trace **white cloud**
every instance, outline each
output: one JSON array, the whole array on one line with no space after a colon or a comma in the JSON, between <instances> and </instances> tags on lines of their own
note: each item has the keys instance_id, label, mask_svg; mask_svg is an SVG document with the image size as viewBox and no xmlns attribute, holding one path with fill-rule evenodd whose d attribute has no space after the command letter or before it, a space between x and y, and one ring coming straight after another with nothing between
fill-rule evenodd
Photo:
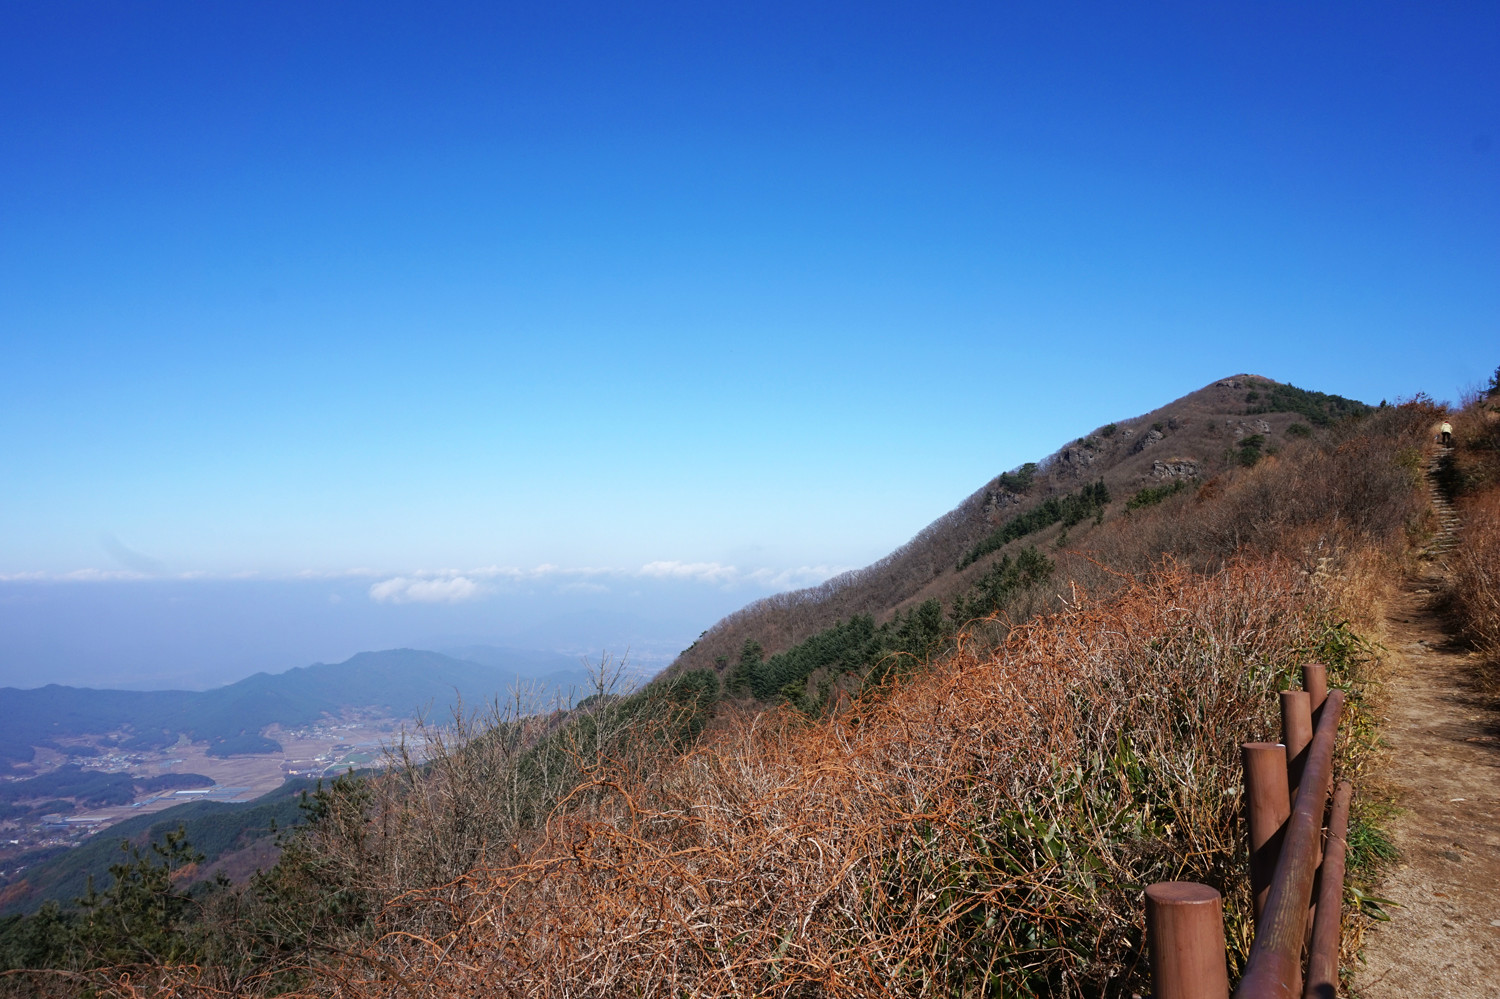
<instances>
[{"instance_id":1,"label":"white cloud","mask_svg":"<svg viewBox=\"0 0 1500 999\"><path fill-rule=\"evenodd\" d=\"M555 582L564 591L603 592L608 579L638 578L690 582L726 588L742 586L778 591L815 585L846 570L841 567L821 565L785 569L763 568L748 570L718 562L688 562L677 560L659 560L646 563L634 571L614 568L588 567L565 568L545 563L530 569L493 566L462 570L454 569L416 570L371 586L371 598L387 602L464 600L489 593L483 582Z\"/></svg>"},{"instance_id":2,"label":"white cloud","mask_svg":"<svg viewBox=\"0 0 1500 999\"><path fill-rule=\"evenodd\" d=\"M369 589L370 597L377 602L394 603L457 603L476 598L486 592L480 584L465 576L456 575L448 578L415 578L400 576L374 584Z\"/></svg>"},{"instance_id":3,"label":"white cloud","mask_svg":"<svg viewBox=\"0 0 1500 999\"><path fill-rule=\"evenodd\" d=\"M467 569L417 569L393 574L368 568L304 570L285 577L252 570L226 573L191 570L166 576L121 569L84 568L68 572L30 572L0 573L0 582L44 582L48 581L119 582L153 579L205 580L259 580L273 583L278 578L308 581L373 580L368 590L370 599L384 603L454 603L482 598L509 584L550 584L569 591L602 592L612 580L646 579L687 582L724 588L747 587L765 591L780 591L812 586L847 570L843 567L820 565L782 569L772 568L742 569L734 565L708 561L655 560L634 569L589 566L569 568L546 563L529 568L490 565Z\"/></svg>"},{"instance_id":4,"label":"white cloud","mask_svg":"<svg viewBox=\"0 0 1500 999\"><path fill-rule=\"evenodd\" d=\"M562 578L581 578L628 575L620 569L593 567L577 567L567 568L543 562L533 568L493 565L462 570L456 569L417 570L408 574L415 578L449 578L461 575L473 579L489 579L521 582Z\"/></svg>"},{"instance_id":5,"label":"white cloud","mask_svg":"<svg viewBox=\"0 0 1500 999\"><path fill-rule=\"evenodd\" d=\"M139 581L157 578L144 573L130 570L102 569L89 567L63 572L32 571L11 573L0 573L0 582L98 582ZM189 578L186 574L179 578Z\"/></svg>"},{"instance_id":6,"label":"white cloud","mask_svg":"<svg viewBox=\"0 0 1500 999\"><path fill-rule=\"evenodd\" d=\"M128 570L103 570L95 568L84 568L63 574L60 578L71 581L101 581L142 580L148 578L147 574L138 571Z\"/></svg>"},{"instance_id":7,"label":"white cloud","mask_svg":"<svg viewBox=\"0 0 1500 999\"><path fill-rule=\"evenodd\" d=\"M607 592L608 587L593 581L603 577L627 577L633 574L623 570L591 567L565 568L549 564L542 564L530 569L494 565L468 569L419 569L372 584L369 589L370 599L383 603L446 602L455 603L487 596L494 590L493 584L557 583L558 591L587 592Z\"/></svg>"},{"instance_id":8,"label":"white cloud","mask_svg":"<svg viewBox=\"0 0 1500 999\"><path fill-rule=\"evenodd\" d=\"M383 574L374 569L359 567L357 568L328 570L324 569L304 569L295 574L296 578L303 579L314 579L318 580L368 577L375 577ZM238 576L246 574L234 574Z\"/></svg>"},{"instance_id":9,"label":"white cloud","mask_svg":"<svg viewBox=\"0 0 1500 999\"><path fill-rule=\"evenodd\" d=\"M714 562L654 561L643 566L635 575L650 578L691 580L708 584L724 586L748 585L771 590L788 590L815 585L847 570L839 567L823 566L805 566L788 569L761 568L744 571L735 566Z\"/></svg>"},{"instance_id":10,"label":"white cloud","mask_svg":"<svg viewBox=\"0 0 1500 999\"><path fill-rule=\"evenodd\" d=\"M598 583L586 581L577 581L564 584L558 587L558 592L603 593L609 592L609 587Z\"/></svg>"},{"instance_id":11,"label":"white cloud","mask_svg":"<svg viewBox=\"0 0 1500 999\"><path fill-rule=\"evenodd\" d=\"M638 575L655 578L688 579L711 583L729 583L739 578L740 574L736 567L714 562L698 562L688 563L672 560L670 561L654 561L645 565L638 571Z\"/></svg>"}]
</instances>

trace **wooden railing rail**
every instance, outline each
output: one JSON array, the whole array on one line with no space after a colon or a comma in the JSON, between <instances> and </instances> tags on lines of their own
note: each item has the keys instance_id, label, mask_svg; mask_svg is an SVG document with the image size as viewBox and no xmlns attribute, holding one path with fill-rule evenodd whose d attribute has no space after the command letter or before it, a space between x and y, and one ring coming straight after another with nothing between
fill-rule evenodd
<instances>
[{"instance_id":1,"label":"wooden railing rail","mask_svg":"<svg viewBox=\"0 0 1500 999\"><path fill-rule=\"evenodd\" d=\"M1246 969L1234 999L1288 999L1301 990L1301 959L1309 911L1313 898L1313 884L1321 854L1320 838L1332 769L1332 759L1343 695L1342 691L1333 691L1326 700L1307 758L1264 910L1256 925L1256 931Z\"/></svg>"},{"instance_id":2,"label":"wooden railing rail","mask_svg":"<svg viewBox=\"0 0 1500 999\"><path fill-rule=\"evenodd\" d=\"M1344 701L1343 691L1327 691L1325 667L1312 663L1304 669L1304 690L1281 693L1282 743L1246 743L1242 747L1251 884L1256 920L1253 947L1233 999L1333 999L1336 995L1346 836L1352 787L1345 781L1336 790L1324 845L1324 817L1332 782L1333 755ZM1211 887L1187 882L1163 882L1146 889L1147 934L1155 999L1229 999L1221 895ZM1304 948L1308 954L1306 979L1302 973Z\"/></svg>"},{"instance_id":3,"label":"wooden railing rail","mask_svg":"<svg viewBox=\"0 0 1500 999\"><path fill-rule=\"evenodd\" d=\"M1349 813L1353 787L1346 781L1340 783L1334 797L1320 878L1319 893L1309 955L1307 980L1304 990L1304 999L1336 999L1338 979L1343 886Z\"/></svg>"}]
</instances>

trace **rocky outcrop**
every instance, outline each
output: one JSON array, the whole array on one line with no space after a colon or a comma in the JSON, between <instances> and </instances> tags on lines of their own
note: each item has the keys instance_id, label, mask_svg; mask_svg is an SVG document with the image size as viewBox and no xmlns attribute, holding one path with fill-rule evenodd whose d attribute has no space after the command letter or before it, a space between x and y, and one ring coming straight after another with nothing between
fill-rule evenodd
<instances>
[{"instance_id":1,"label":"rocky outcrop","mask_svg":"<svg viewBox=\"0 0 1500 999\"><path fill-rule=\"evenodd\" d=\"M1080 475L1097 461L1100 455L1094 448L1085 443L1079 443L1064 448L1057 455L1056 468L1060 471L1075 477Z\"/></svg>"},{"instance_id":2,"label":"rocky outcrop","mask_svg":"<svg viewBox=\"0 0 1500 999\"><path fill-rule=\"evenodd\" d=\"M1251 434L1269 434L1273 431L1270 423L1264 419L1258 419L1253 421L1235 420L1224 420L1224 426L1232 429L1234 438L1237 440Z\"/></svg>"},{"instance_id":3,"label":"rocky outcrop","mask_svg":"<svg viewBox=\"0 0 1500 999\"><path fill-rule=\"evenodd\" d=\"M995 522L999 520L1007 508L1020 504L1023 499L1021 495L1003 487L991 490L986 494L982 509L983 514L988 521Z\"/></svg>"},{"instance_id":4,"label":"rocky outcrop","mask_svg":"<svg viewBox=\"0 0 1500 999\"><path fill-rule=\"evenodd\" d=\"M1152 446L1164 439L1164 434L1153 427L1140 437L1131 448L1131 453L1139 453L1147 448Z\"/></svg>"},{"instance_id":5,"label":"rocky outcrop","mask_svg":"<svg viewBox=\"0 0 1500 999\"><path fill-rule=\"evenodd\" d=\"M1165 461L1159 460L1153 461L1150 473L1153 479L1165 480L1197 478L1199 471L1199 465L1196 460L1184 458L1173 458Z\"/></svg>"}]
</instances>

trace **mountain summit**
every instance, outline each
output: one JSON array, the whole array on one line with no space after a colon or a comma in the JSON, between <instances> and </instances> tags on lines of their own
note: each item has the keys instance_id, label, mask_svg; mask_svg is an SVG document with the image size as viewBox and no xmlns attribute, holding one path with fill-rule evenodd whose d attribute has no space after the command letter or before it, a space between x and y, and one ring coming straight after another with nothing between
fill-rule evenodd
<instances>
[{"instance_id":1,"label":"mountain summit","mask_svg":"<svg viewBox=\"0 0 1500 999\"><path fill-rule=\"evenodd\" d=\"M751 643L757 655L780 653L846 620L865 614L879 625L934 601L949 610L1011 554L1028 546L1066 544L1070 528L1104 521L1191 487L1198 488L1226 470L1274 455L1290 439L1309 436L1341 419L1369 411L1369 405L1335 395L1301 389L1259 375L1241 374L1221 379L1143 415L1106 424L1066 444L1047 457L996 476L901 547L871 565L828 580L819 586L772 596L723 618L678 657L668 672L707 668L726 674Z\"/></svg>"}]
</instances>

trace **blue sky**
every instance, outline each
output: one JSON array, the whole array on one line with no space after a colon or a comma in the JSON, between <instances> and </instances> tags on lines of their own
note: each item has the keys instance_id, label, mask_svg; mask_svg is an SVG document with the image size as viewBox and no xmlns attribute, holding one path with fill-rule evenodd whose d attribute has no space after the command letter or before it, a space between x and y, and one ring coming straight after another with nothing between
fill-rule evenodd
<instances>
[{"instance_id":1,"label":"blue sky","mask_svg":"<svg viewBox=\"0 0 1500 999\"><path fill-rule=\"evenodd\" d=\"M1223 375L1247 371L1372 401L1424 392L1451 399L1500 364L1500 8L1488 4L1022 5L777 4L7 3L0 3L0 575L33 580L104 574L278 578L368 570L371 586L454 570L601 570L636 579L653 563L742 597L874 560L990 477L1111 419L1148 410Z\"/></svg>"}]
</instances>

